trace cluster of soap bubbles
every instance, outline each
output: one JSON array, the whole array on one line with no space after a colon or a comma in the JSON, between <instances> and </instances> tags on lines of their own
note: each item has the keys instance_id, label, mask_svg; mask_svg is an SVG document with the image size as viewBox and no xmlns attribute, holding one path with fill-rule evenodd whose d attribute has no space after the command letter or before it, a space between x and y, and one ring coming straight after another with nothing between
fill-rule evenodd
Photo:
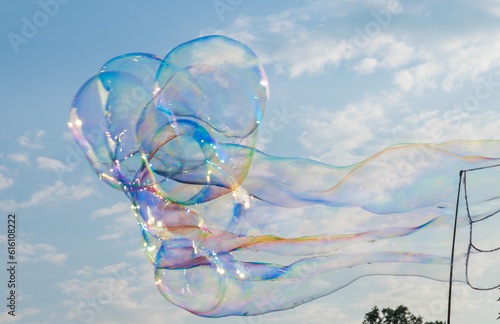
<instances>
[{"instance_id":1,"label":"cluster of soap bubbles","mask_svg":"<svg viewBox=\"0 0 500 324\"><path fill-rule=\"evenodd\" d=\"M362 277L370 275L416 275L446 281L449 275L451 234L454 216L458 171L493 164L500 155L500 147L497 141L453 142L438 145L422 144L393 146L357 164L344 167L336 167L305 159L272 157L256 150L255 145L268 94L267 76L255 54L243 44L223 36L209 36L196 39L176 47L163 59L150 54L134 53L112 59L80 89L72 104L69 125L76 140L101 180L126 194L130 199L141 230L145 254L154 266L156 286L170 302L201 316L253 315L291 308L335 291ZM468 228L472 223L492 219L499 207L497 202L500 192L498 172L491 171L473 186L481 194L473 199L474 208L460 211L458 221L460 228ZM396 170L395 166L403 157L413 162L409 171ZM457 261L469 262L467 247L455 256ZM456 280L468 281L466 270L456 275Z\"/></svg>"}]
</instances>

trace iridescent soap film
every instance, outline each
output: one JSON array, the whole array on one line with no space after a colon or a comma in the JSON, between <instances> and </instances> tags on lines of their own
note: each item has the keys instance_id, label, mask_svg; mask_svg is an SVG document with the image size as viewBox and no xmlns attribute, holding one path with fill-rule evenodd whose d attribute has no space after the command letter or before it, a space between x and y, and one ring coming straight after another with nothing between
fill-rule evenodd
<instances>
[{"instance_id":1,"label":"iridescent soap film","mask_svg":"<svg viewBox=\"0 0 500 324\"><path fill-rule=\"evenodd\" d=\"M244 44L223 36L207 36L177 46L164 58L142 53L127 54L110 60L79 90L72 104L69 125L75 139L100 179L114 188L123 191L130 200L141 231L144 252L154 267L154 281L162 295L172 303L200 316L254 315L288 309L334 292L365 276L382 275L417 276L444 281L449 281L452 243L458 188L462 188L458 208L454 280L465 282L476 289L489 289L498 285L498 278L491 280L496 267L491 265L492 258L498 260L495 228L499 228L500 167L467 172L467 190L464 177L459 179L459 171L500 164L500 143L496 141L455 141L442 144L416 144L394 145L357 164L337 167L306 159L273 157L256 150L257 137L269 92L266 74L256 55Z\"/></svg>"}]
</instances>

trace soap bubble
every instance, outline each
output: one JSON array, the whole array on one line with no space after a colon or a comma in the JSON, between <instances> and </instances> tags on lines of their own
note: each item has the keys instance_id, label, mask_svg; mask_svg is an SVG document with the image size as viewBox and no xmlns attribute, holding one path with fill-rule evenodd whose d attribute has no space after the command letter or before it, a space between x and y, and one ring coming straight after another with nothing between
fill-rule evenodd
<instances>
[{"instance_id":1,"label":"soap bubble","mask_svg":"<svg viewBox=\"0 0 500 324\"><path fill-rule=\"evenodd\" d=\"M276 158L255 150L258 131L269 92L265 72L255 54L243 44L223 36L209 36L196 39L176 47L163 59L153 55L138 53L123 55L107 62L99 73L82 86L72 103L69 125L75 139L101 180L129 196L142 236L144 252L155 268L155 282L162 295L171 302L199 316L254 315L291 308L334 292L365 276L381 275L418 276L444 281L449 279L450 255L457 197L459 171L490 167L499 163L500 145L499 141L455 141L442 144L418 144L394 145L357 164L343 167L332 166L301 158ZM500 169L490 168L469 174L467 192L465 172L460 174L461 199L457 209L457 251L454 256L455 273L454 280L466 282L474 288L487 290L499 284L485 279L484 270L472 267L475 259L487 254L490 260L499 249L489 241L473 235L473 227L497 228L500 191Z\"/></svg>"}]
</instances>

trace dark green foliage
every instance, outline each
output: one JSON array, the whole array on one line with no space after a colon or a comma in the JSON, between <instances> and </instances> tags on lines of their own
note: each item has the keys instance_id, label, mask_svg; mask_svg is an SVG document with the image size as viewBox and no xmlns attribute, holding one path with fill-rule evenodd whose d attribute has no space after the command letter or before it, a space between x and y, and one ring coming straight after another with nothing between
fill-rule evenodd
<instances>
[{"instance_id":1,"label":"dark green foliage","mask_svg":"<svg viewBox=\"0 0 500 324\"><path fill-rule=\"evenodd\" d=\"M394 309L389 308L385 308L380 312L377 306L374 306L370 312L366 313L362 324L446 324L441 321L427 322L423 323L423 318L420 316L413 315L405 305L401 305Z\"/></svg>"},{"instance_id":2,"label":"dark green foliage","mask_svg":"<svg viewBox=\"0 0 500 324\"><path fill-rule=\"evenodd\" d=\"M379 310L377 306L374 306L371 311L365 314L365 317L363 322L361 323L364 324L381 324L382 322L382 318L381 320Z\"/></svg>"}]
</instances>

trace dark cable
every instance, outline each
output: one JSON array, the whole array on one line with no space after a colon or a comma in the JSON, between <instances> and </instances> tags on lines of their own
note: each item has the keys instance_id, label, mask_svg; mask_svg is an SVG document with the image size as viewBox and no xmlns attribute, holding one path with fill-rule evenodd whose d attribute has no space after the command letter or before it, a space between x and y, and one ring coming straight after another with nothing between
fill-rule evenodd
<instances>
[{"instance_id":1,"label":"dark cable","mask_svg":"<svg viewBox=\"0 0 500 324\"><path fill-rule=\"evenodd\" d=\"M448 302L448 309L447 324L451 324L450 320L451 316L451 304L452 288L453 272L454 254L455 244L456 234L457 224L458 212L460 196L460 191L462 179L463 170L461 170L459 174L459 182L457 198L455 216L454 227L452 245L451 255L450 270L449 291Z\"/></svg>"}]
</instances>

